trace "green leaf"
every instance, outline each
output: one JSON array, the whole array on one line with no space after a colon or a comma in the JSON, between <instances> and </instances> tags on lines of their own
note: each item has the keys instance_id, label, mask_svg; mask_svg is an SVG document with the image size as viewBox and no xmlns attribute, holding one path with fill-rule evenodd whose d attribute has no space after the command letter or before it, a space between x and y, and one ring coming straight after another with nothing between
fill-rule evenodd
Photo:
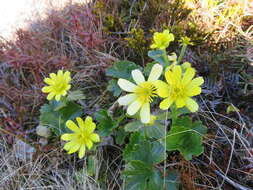
<instances>
[{"instance_id":1,"label":"green leaf","mask_svg":"<svg viewBox=\"0 0 253 190\"><path fill-rule=\"evenodd\" d=\"M60 100L59 102L55 101L50 101L49 104L46 104L41 107L40 112L40 124L49 126L54 132L57 136L59 136L64 133L68 132L70 131L66 128L65 124L67 120L73 120L77 117L81 116L82 112L81 106L78 105L73 102L65 102L67 103L63 105L65 106L61 106L62 102Z\"/></svg>"},{"instance_id":2,"label":"green leaf","mask_svg":"<svg viewBox=\"0 0 253 190\"><path fill-rule=\"evenodd\" d=\"M148 185L147 185L149 190L161 190L163 186L163 179L161 175L161 172L158 170L153 168L151 175L149 177Z\"/></svg>"},{"instance_id":3,"label":"green leaf","mask_svg":"<svg viewBox=\"0 0 253 190\"><path fill-rule=\"evenodd\" d=\"M128 134L128 132L124 132L126 131L122 128L124 127L119 127L119 128L115 133L115 140L117 144L122 145L124 143L125 139Z\"/></svg>"},{"instance_id":4,"label":"green leaf","mask_svg":"<svg viewBox=\"0 0 253 190\"><path fill-rule=\"evenodd\" d=\"M98 127L98 133L102 136L107 136L111 134L113 129L117 127L118 126L118 122L113 120L112 116L109 114L107 110L106 110L103 109L99 111L95 113L95 117L96 119L99 123L97 129Z\"/></svg>"},{"instance_id":5,"label":"green leaf","mask_svg":"<svg viewBox=\"0 0 253 190\"><path fill-rule=\"evenodd\" d=\"M125 131L129 132L133 132L137 131L144 126L143 123L142 123L139 121L132 121L134 122L130 122L124 126Z\"/></svg>"},{"instance_id":6,"label":"green leaf","mask_svg":"<svg viewBox=\"0 0 253 190\"><path fill-rule=\"evenodd\" d=\"M205 134L207 130L205 126L200 122L196 122L192 123L191 119L188 117L183 117L178 119L173 123L171 128L166 138L166 147L168 151L170 151L177 150L181 152L186 160L191 160L193 155L198 156L203 153L204 149L203 145L202 144L202 135L204 135Z\"/></svg>"},{"instance_id":7,"label":"green leaf","mask_svg":"<svg viewBox=\"0 0 253 190\"><path fill-rule=\"evenodd\" d=\"M150 50L152 51L148 51L148 56L154 60L155 61L159 63L165 67L169 66L170 65L168 61L168 59L166 59L166 55L167 56L164 52L165 51L159 50Z\"/></svg>"},{"instance_id":8,"label":"green leaf","mask_svg":"<svg viewBox=\"0 0 253 190\"><path fill-rule=\"evenodd\" d=\"M148 136L150 138L161 139L165 137L164 134L165 136L165 125L160 123L159 121L155 121L154 125L143 126L140 131L141 131L141 132L144 136Z\"/></svg>"},{"instance_id":9,"label":"green leaf","mask_svg":"<svg viewBox=\"0 0 253 190\"><path fill-rule=\"evenodd\" d=\"M132 70L137 69L141 69L141 67L132 62L128 61L119 61L115 63L114 63L112 67L107 69L106 71L106 75L112 77L117 78L121 78L129 80L132 79L131 74Z\"/></svg>"},{"instance_id":10,"label":"green leaf","mask_svg":"<svg viewBox=\"0 0 253 190\"><path fill-rule=\"evenodd\" d=\"M126 146L123 152L123 158L126 160L130 160L131 158L131 152L133 151L135 146L140 143L144 141L144 137L138 132L134 132L136 133L132 133L129 139L129 143Z\"/></svg>"},{"instance_id":11,"label":"green leaf","mask_svg":"<svg viewBox=\"0 0 253 190\"><path fill-rule=\"evenodd\" d=\"M191 113L186 107L180 108L176 108L175 104L174 106L173 104L171 107L172 112L171 110L171 114L172 120L175 120L179 118L179 116L184 115L190 113Z\"/></svg>"},{"instance_id":12,"label":"green leaf","mask_svg":"<svg viewBox=\"0 0 253 190\"><path fill-rule=\"evenodd\" d=\"M68 93L67 100L72 101L85 99L86 98L82 91L78 90L74 91L71 91Z\"/></svg>"},{"instance_id":13,"label":"green leaf","mask_svg":"<svg viewBox=\"0 0 253 190\"><path fill-rule=\"evenodd\" d=\"M135 160L139 160L142 161L147 164L152 166L153 164L157 164L163 161L167 156L165 152L165 149L163 145L156 141L152 142L145 140L145 141L135 144L131 152L128 153L127 161Z\"/></svg>"},{"instance_id":14,"label":"green leaf","mask_svg":"<svg viewBox=\"0 0 253 190\"><path fill-rule=\"evenodd\" d=\"M120 87L118 86L117 81L118 80L112 79L108 82L107 89L107 90L113 93L113 96L118 97L122 91Z\"/></svg>"},{"instance_id":15,"label":"green leaf","mask_svg":"<svg viewBox=\"0 0 253 190\"><path fill-rule=\"evenodd\" d=\"M123 172L124 178L125 176L125 185L124 190L146 190L147 188L147 182L149 178L152 174L152 169L151 167L147 167L146 164L141 161L138 161L134 160L136 161L131 161L128 167L130 167L124 171Z\"/></svg>"},{"instance_id":16,"label":"green leaf","mask_svg":"<svg viewBox=\"0 0 253 190\"><path fill-rule=\"evenodd\" d=\"M127 165L125 171L124 169L123 174L125 181L125 186L124 190L178 190L179 188L180 183L179 176L178 172L174 171L175 170L170 171L166 171L166 174L165 181L160 171L152 166L147 166L144 162L137 160L133 160L135 161L132 161Z\"/></svg>"},{"instance_id":17,"label":"green leaf","mask_svg":"<svg viewBox=\"0 0 253 190\"><path fill-rule=\"evenodd\" d=\"M60 101L55 101L56 108L55 106L54 111L57 111L66 106L67 106L67 101L66 97L62 97Z\"/></svg>"}]
</instances>

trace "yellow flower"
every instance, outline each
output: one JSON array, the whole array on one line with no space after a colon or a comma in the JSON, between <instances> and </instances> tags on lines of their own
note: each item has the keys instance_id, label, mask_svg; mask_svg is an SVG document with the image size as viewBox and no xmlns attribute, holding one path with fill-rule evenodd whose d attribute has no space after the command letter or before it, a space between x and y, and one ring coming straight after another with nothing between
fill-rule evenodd
<instances>
[{"instance_id":1,"label":"yellow flower","mask_svg":"<svg viewBox=\"0 0 253 190\"><path fill-rule=\"evenodd\" d=\"M55 97L56 100L59 101L61 97L66 95L68 90L72 87L71 86L69 83L71 79L70 73L71 72L67 71L65 73L61 70L60 69L57 73L57 75L54 73L50 73L50 78L46 78L45 77L44 82L49 85L42 88L42 92L47 93L49 93L47 97L48 100L52 100Z\"/></svg>"},{"instance_id":2,"label":"yellow flower","mask_svg":"<svg viewBox=\"0 0 253 190\"><path fill-rule=\"evenodd\" d=\"M193 41L192 43L191 40L189 37L185 36L186 37L181 37L181 40L178 41L182 43L182 44L189 45L194 45Z\"/></svg>"},{"instance_id":3,"label":"yellow flower","mask_svg":"<svg viewBox=\"0 0 253 190\"><path fill-rule=\"evenodd\" d=\"M161 33L157 32L154 33L153 37L153 41L154 41L152 45L150 47L153 49L159 49L164 50L169 46L170 42L174 41L174 36L173 34L168 31L170 30L165 30Z\"/></svg>"},{"instance_id":4,"label":"yellow flower","mask_svg":"<svg viewBox=\"0 0 253 190\"><path fill-rule=\"evenodd\" d=\"M198 103L190 97L195 96L201 93L201 89L200 85L202 85L204 81L202 77L200 77L194 78L195 74L195 70L191 67L187 67L185 71L186 72L182 74L182 70L181 66L177 65L172 68L172 69L165 71L165 76L167 83L160 81L160 80L156 82L157 92L160 97L165 98L160 104L160 108L163 110L167 109L175 102L177 108L181 108L185 106L192 112L194 112L198 110Z\"/></svg>"},{"instance_id":5,"label":"yellow flower","mask_svg":"<svg viewBox=\"0 0 253 190\"><path fill-rule=\"evenodd\" d=\"M64 134L61 136L61 140L68 141L64 146L64 149L69 152L67 153L70 154L79 151L78 155L80 159L84 157L86 148L91 149L93 145L93 142L99 142L100 140L99 136L95 133L93 133L97 125L93 122L91 117L87 116L84 122L80 117L76 118L78 125L78 126L71 120L66 121L66 126L75 133L73 133L67 134L69 133Z\"/></svg>"},{"instance_id":6,"label":"yellow flower","mask_svg":"<svg viewBox=\"0 0 253 190\"><path fill-rule=\"evenodd\" d=\"M145 79L143 75L140 70L137 69L132 71L132 76L134 80L137 85L136 85L129 81L124 79L120 79L118 80L118 84L122 90L126 91L131 93L118 99L118 103L121 105L128 105L127 113L130 115L134 115L135 114L140 110L140 117L142 122L145 123L149 123L150 121L150 104L153 100L153 97L157 96L157 92L154 83L160 76L163 70L162 66L159 64L155 64L152 68L149 76L147 81L145 81Z\"/></svg>"}]
</instances>

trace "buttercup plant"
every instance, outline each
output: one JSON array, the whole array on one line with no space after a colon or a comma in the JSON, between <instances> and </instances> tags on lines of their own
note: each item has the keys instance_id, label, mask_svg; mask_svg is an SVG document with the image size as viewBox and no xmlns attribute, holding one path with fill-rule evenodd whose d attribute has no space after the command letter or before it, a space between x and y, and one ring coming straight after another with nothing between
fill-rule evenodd
<instances>
[{"instance_id":1,"label":"buttercup plant","mask_svg":"<svg viewBox=\"0 0 253 190\"><path fill-rule=\"evenodd\" d=\"M133 188L142 190L151 189L155 190L166 189L177 189L177 184L167 184L163 177L168 175L171 172L165 169L162 175L155 167L156 164L162 164L167 158L166 151L180 151L186 160L191 160L193 156L197 156L203 153L202 137L206 132L206 127L199 121L192 122L191 118L187 114L193 112L197 112L199 108L198 104L192 97L199 95L201 92L201 86L204 82L203 77L195 77L196 71L189 62L180 63L185 52L187 45L193 45L188 37L181 38L180 42L182 46L179 59L175 53L167 54L166 49L174 39L174 35L167 30L160 33L158 32L154 33L153 42L150 47L154 50L148 52L148 54L155 62L152 68L147 82L139 69L128 70L123 68L119 70L123 63L117 63L111 68L108 71L110 77L119 78L117 83L120 89L130 93L119 98L117 102L121 105L128 106L127 112L132 118L140 109L140 121L136 118L125 125L125 132L133 132L129 139L129 143L124 150L123 157L126 162L126 167L123 173L125 181L125 189L129 190ZM171 118L171 125L167 131L166 121ZM150 105L153 101L159 104L160 112L157 106ZM125 62L125 67L131 66L133 68L133 63L129 63ZM110 89L119 90L116 86L110 86ZM159 112L155 116L150 114L152 112ZM135 80L136 85L128 80ZM162 110L166 111L165 118ZM125 78L118 77L123 75ZM144 71L148 69L144 68Z\"/></svg>"},{"instance_id":2,"label":"buttercup plant","mask_svg":"<svg viewBox=\"0 0 253 190\"><path fill-rule=\"evenodd\" d=\"M98 124L97 133L94 133L96 125L91 116L87 116L84 121L81 117L83 108L73 101L85 98L80 91L69 92L71 79L70 72L57 71L57 74L51 73L49 78L43 80L49 85L42 88L43 93L49 93L47 97L49 104L43 105L41 109L40 124L50 126L52 130L58 129L55 133L62 141L67 141L63 148L69 154L77 152L80 159L84 157L86 152L92 148L94 144L100 142L104 137L109 136L115 137L115 142L121 146L125 145L122 157L126 164L123 172L124 186L124 190L144 190L149 189L153 190L178 189L179 182L170 176L178 177L178 174L166 168L166 161L171 151L179 151L186 160L191 160L193 156L198 156L203 153L202 137L206 132L206 127L199 121L193 122L189 114L193 112L197 112L199 108L198 103L192 97L199 95L201 92L201 86L204 81L202 77L195 77L196 71L189 62L180 63L186 47L190 44L190 38L183 38L183 45L179 59L175 53L167 54L166 49L174 39L174 35L167 30L160 33L156 32L153 37L152 50L147 53L154 61L143 68L130 61L121 61L114 63L112 67L107 69L106 74L114 79L109 80L108 90L112 91L113 95L117 97L117 103L121 106L127 106L126 114L123 109L115 108L115 104L107 110L101 109L94 114L95 119ZM157 168L164 167L163 171ZM77 120L77 124L73 121Z\"/></svg>"}]
</instances>

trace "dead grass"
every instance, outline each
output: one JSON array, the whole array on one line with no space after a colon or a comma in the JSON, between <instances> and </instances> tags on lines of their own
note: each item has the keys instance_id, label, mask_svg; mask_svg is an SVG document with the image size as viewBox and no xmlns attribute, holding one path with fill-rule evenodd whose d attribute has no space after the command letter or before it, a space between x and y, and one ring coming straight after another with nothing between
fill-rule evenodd
<instances>
[{"instance_id":1,"label":"dead grass","mask_svg":"<svg viewBox=\"0 0 253 190\"><path fill-rule=\"evenodd\" d=\"M251 41L253 40L253 30L251 21L253 17L253 6L252 1L244 0L225 0L227 1L219 0L201 0L197 1L193 0L185 0L186 4L185 4L188 8L193 9L189 17L189 20L196 24L198 28L199 28L205 33L209 35L206 42L210 41L210 43L223 43L231 41L239 35L243 36L246 40Z\"/></svg>"},{"instance_id":2,"label":"dead grass","mask_svg":"<svg viewBox=\"0 0 253 190\"><path fill-rule=\"evenodd\" d=\"M100 189L94 178L88 176L86 164L82 160L81 164L83 169L80 171L80 164L67 157L60 156L61 152L59 147L49 153L40 153L38 156L34 155L32 160L29 159L25 160L19 158L16 151L9 147L2 137L0 148L1 146L0 157L0 174L0 184L1 190L29 189L34 189L70 190L98 190ZM64 164L64 167L61 166Z\"/></svg>"},{"instance_id":3,"label":"dead grass","mask_svg":"<svg viewBox=\"0 0 253 190\"><path fill-rule=\"evenodd\" d=\"M91 114L95 112L102 106L108 107L108 100L112 99L110 94L106 91L104 70L114 61L118 59L131 59L134 51L123 38L129 34L131 26L137 26L131 21L124 26L121 32L115 31L108 34L103 30L107 25L103 20L107 14L119 14L120 2L101 0L111 12L102 13L103 8L98 10L98 14L93 11L93 4L84 5L80 4L70 5L59 11L52 11L48 13L47 18L35 22L26 29L21 29L16 33L17 37L16 41L1 41L0 47L0 125L18 137L27 138L37 148L32 160L22 161L16 157L16 153L10 145L15 140L9 136L1 137L0 154L0 189L6 190L15 189L59 189L63 190L88 189L94 190L99 189L121 189L123 184L120 174L124 165L121 157L122 147L112 144L106 144L99 148L95 155L99 163L96 168L95 175L91 177L87 173L87 160L78 160L73 156L69 156L60 150L62 145L56 142L51 142L47 147L41 147L38 143L39 139L33 135L35 127L38 123L38 109L45 100L40 91L43 78L50 73L62 68L70 70L73 74L73 86L84 91L88 99L80 104L85 107L84 114ZM194 9L189 18L198 24L199 29L211 34L205 39L212 44L228 41L228 45L220 46L215 53L210 53L207 48L195 47L191 49L185 59L191 62L200 74L207 78L213 75L219 78L212 89L207 89L200 99L201 109L194 117L202 120L207 126L209 131L205 139L205 154L188 163L176 153L171 154L168 161L168 168L176 169L181 172L182 189L191 190L209 190L213 189L222 190L239 189L244 190L253 186L253 153L252 88L249 84L253 77L246 78L242 73L252 75L252 68L249 64L252 60L252 24L250 19L252 15L251 1L234 1L230 0L215 4L216 1L198 1L188 0L186 5ZM177 19L185 21L182 13L176 12L177 17L169 16L167 10L152 18L154 22L160 21L151 26L159 30L165 18L165 23L174 25L178 24ZM230 65L228 70L240 75L242 84L238 86L239 90L230 91L234 82L228 84L224 74L226 65ZM232 102L239 108L240 112L226 114L226 108ZM152 7L149 3L154 0L145 2L141 8L147 16ZM127 16L132 15L137 1L129 1L128 5L133 8L126 11ZM144 23L146 17L136 14L136 23ZM247 85L247 94L240 94L240 92ZM150 38L152 32L145 30L145 34ZM156 11L165 9L159 5ZM147 63L146 59L141 59L144 65ZM212 72L204 71L205 66ZM8 144L5 137L9 138ZM110 6L114 2L114 6Z\"/></svg>"}]
</instances>

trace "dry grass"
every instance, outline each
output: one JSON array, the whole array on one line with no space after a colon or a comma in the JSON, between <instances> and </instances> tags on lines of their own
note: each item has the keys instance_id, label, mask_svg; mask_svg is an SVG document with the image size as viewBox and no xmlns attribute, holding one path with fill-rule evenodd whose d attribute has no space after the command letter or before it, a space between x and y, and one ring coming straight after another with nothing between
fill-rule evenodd
<instances>
[{"instance_id":1,"label":"dry grass","mask_svg":"<svg viewBox=\"0 0 253 190\"><path fill-rule=\"evenodd\" d=\"M28 159L26 160L22 160L17 156L17 152L9 147L8 146L5 141L1 140L0 163L0 190L28 190L32 189L36 190L40 189L57 190L98 190L100 189L94 178L88 175L87 172L86 161L78 161L79 163L69 158L71 157L63 157L59 147L49 153L40 153L38 156L34 155L32 160ZM82 169L80 171L80 164Z\"/></svg>"},{"instance_id":2,"label":"dry grass","mask_svg":"<svg viewBox=\"0 0 253 190\"><path fill-rule=\"evenodd\" d=\"M198 28L212 36L209 39L215 43L225 42L230 41L238 35L242 35L246 40L253 41L253 30L252 26L253 12L253 2L249 0L197 0L185 0L187 8L193 9L190 15L190 20L197 24Z\"/></svg>"},{"instance_id":3,"label":"dry grass","mask_svg":"<svg viewBox=\"0 0 253 190\"><path fill-rule=\"evenodd\" d=\"M124 165L121 157L122 148L112 144L100 147L95 154L98 162L95 173L92 177L87 174L87 160L78 160L73 156L67 156L62 150L62 145L56 142L51 142L46 149L38 145L39 138L33 136L35 126L38 124L38 109L45 100L40 91L43 77L60 68L70 69L73 74L73 86L84 91L87 96L86 102L80 102L85 109L83 114L91 114L95 112L102 106L108 107L112 98L106 90L104 70L116 59L131 58L131 51L134 52L117 32L107 34L103 31L104 25L102 14L94 15L92 11L92 3L88 6L80 4L67 6L63 9L49 12L44 20L40 19L30 25L26 30L22 29L16 33L17 37L16 41L3 41L0 45L0 126L14 133L15 136L32 137L29 141L37 148L32 160L21 160L17 158L15 150L9 146L14 139L9 139L9 145L1 135L0 154L0 190L25 189L57 189L62 190L89 189L93 190L106 189L122 189L122 180L119 175ZM204 93L200 100L201 110L194 117L202 120L207 126L209 130L205 140L205 153L191 162L187 162L177 154L171 154L168 163L168 168L176 169L181 172L182 188L188 190L225 190L238 189L245 190L253 186L253 132L251 86L247 90L249 95L242 96L237 93L232 94L235 98L228 98L222 92L222 98L215 97L209 101L209 95ZM185 0L187 6L194 8L189 19L195 21L200 29L210 34L209 42L214 44L228 40L232 44L226 52L222 50L219 54L211 55L200 48L196 54L201 55L206 53L208 58L212 56L216 58L220 55L232 66L239 62L240 68L235 69L238 75L242 70L249 74L252 69L248 64L252 60L252 24L250 19L252 15L252 1L237 1L227 0L215 5L215 1L205 1ZM240 112L227 114L225 108L229 105L228 100L236 104L240 108ZM201 56L196 56L196 64L190 60L201 75L203 65ZM108 9L115 13L120 9L118 3ZM223 75L224 62L219 61L219 74ZM208 103L217 101L220 108L215 109ZM151 9L146 1L143 7L144 12ZM212 67L215 61L209 61L206 65ZM138 15L137 22L144 22L142 17ZM123 36L129 32L126 24ZM155 18L162 21L163 13ZM137 1L132 0L131 8L135 6ZM223 86L220 91L226 91L228 87ZM155 24L156 29L160 30L161 25ZM100 0L106 3L110 0ZM128 9L126 13L133 14ZM174 20L171 14L169 20ZM211 74L216 72L211 68ZM144 59L143 64L147 64ZM226 81L223 77L221 81Z\"/></svg>"}]
</instances>

